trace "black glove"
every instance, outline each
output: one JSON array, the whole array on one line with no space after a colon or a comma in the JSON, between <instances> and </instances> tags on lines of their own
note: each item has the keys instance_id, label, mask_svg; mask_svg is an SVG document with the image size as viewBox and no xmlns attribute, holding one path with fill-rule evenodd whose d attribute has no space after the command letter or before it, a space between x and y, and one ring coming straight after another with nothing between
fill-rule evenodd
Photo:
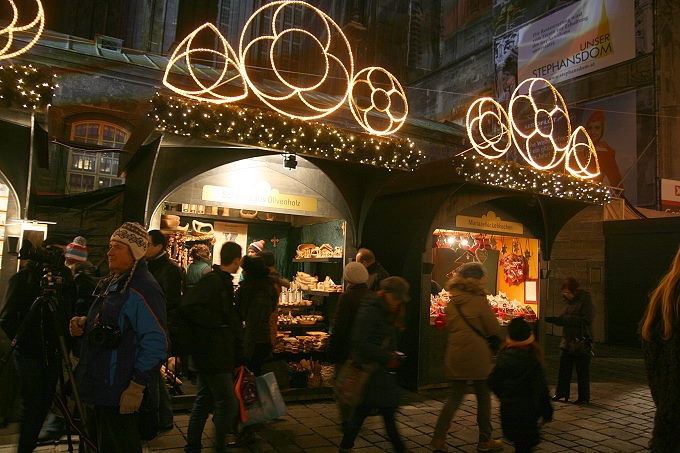
<instances>
[{"instance_id":1,"label":"black glove","mask_svg":"<svg viewBox=\"0 0 680 453\"><path fill-rule=\"evenodd\" d=\"M553 316L549 316L544 318L546 322L551 323L558 323L560 319L561 318Z\"/></svg>"}]
</instances>

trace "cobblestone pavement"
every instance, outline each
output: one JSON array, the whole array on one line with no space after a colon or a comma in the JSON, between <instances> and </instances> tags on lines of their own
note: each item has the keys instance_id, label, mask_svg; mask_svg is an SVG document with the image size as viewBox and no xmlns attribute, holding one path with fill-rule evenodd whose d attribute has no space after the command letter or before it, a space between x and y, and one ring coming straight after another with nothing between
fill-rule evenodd
<instances>
[{"instance_id":1,"label":"cobblestone pavement","mask_svg":"<svg viewBox=\"0 0 680 453\"><path fill-rule=\"evenodd\" d=\"M536 453L571 452L599 452L604 453L645 452L653 424L654 406L644 376L644 368L641 352L637 349L596 345L596 355L592 363L592 377L591 404L581 406L569 403L555 403L554 421L543 428L543 440ZM248 434L249 443L242 447L230 449L235 453L247 452L318 453L336 452L341 438L338 413L331 400L288 403L288 414L275 421L252 427ZM426 452L431 450L428 446L434 425L445 396L445 391L441 389L405 394L397 418L401 433L412 452ZM449 452L476 452L477 432L475 419L476 413L474 395L469 395L456 415L448 437ZM188 420L188 413L182 412L175 415L175 428L146 444L144 452L182 452ZM380 417L368 417L354 450L361 453L391 451ZM547 338L547 370L551 387L555 385L558 360L556 342ZM14 453L16 449L16 425L11 425L0 431L0 453ZM35 452L67 452L68 446L63 439L60 443L38 447ZM502 438L498 417L498 404L494 397L493 404L495 438ZM212 425L207 423L204 444L206 452L212 450ZM505 452L513 452L512 445L505 443ZM575 383L572 383L572 395L576 395Z\"/></svg>"}]
</instances>

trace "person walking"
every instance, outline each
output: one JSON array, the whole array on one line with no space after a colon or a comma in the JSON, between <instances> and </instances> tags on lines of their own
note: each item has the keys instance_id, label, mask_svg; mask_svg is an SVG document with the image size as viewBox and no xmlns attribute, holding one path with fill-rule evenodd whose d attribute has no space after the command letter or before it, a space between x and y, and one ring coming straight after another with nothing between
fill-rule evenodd
<instances>
[{"instance_id":1,"label":"person walking","mask_svg":"<svg viewBox=\"0 0 680 453\"><path fill-rule=\"evenodd\" d=\"M498 354L495 365L488 379L489 385L500 401L501 425L505 438L513 442L516 453L531 453L540 441L540 426L552 420L553 410L543 364L544 358L542 348L536 343L531 325L520 316L511 320L508 326L505 346Z\"/></svg>"},{"instance_id":2,"label":"person walking","mask_svg":"<svg viewBox=\"0 0 680 453\"><path fill-rule=\"evenodd\" d=\"M213 270L199 281L187 294L181 309L182 316L193 328L189 349L197 375L197 390L188 425L185 453L199 453L202 448L202 437L205 424L212 410L215 429L215 451L219 453L224 452L227 446L237 446L239 404L234 391L234 370L241 333L241 323L235 306L233 276L239 269L242 252L241 246L234 242L225 242L220 249L220 265L213 265Z\"/></svg>"},{"instance_id":3,"label":"person walking","mask_svg":"<svg viewBox=\"0 0 680 453\"><path fill-rule=\"evenodd\" d=\"M140 411L146 393L149 413L158 414L156 399L159 368L167 357L169 342L164 326L166 325L165 297L161 288L148 270L145 258L149 235L141 224L125 221L111 236L107 255L110 274L99 284L102 290L93 303L86 317L72 317L69 327L72 336L83 336L81 355L75 374L80 396L85 405L88 433L96 442L99 453L142 453L142 442ZM82 445L81 452L92 450Z\"/></svg>"},{"instance_id":4,"label":"person walking","mask_svg":"<svg viewBox=\"0 0 680 453\"><path fill-rule=\"evenodd\" d=\"M335 366L335 373L336 377L340 368L350 356L350 349L351 335L357 314L362 301L371 299L375 297L375 293L368 288L366 284L368 280L368 272L365 266L357 262L350 262L343 268L343 279L345 286L343 293L339 296L336 313L333 323L327 348L327 357ZM339 408L343 426L344 427L350 414L349 408L344 405L339 404Z\"/></svg>"},{"instance_id":5,"label":"person walking","mask_svg":"<svg viewBox=\"0 0 680 453\"><path fill-rule=\"evenodd\" d=\"M243 356L247 362L248 368L257 376L261 375L261 369L263 364L272 358L273 347L270 322L272 314L276 309L278 302L279 294L273 280L270 276L270 270L261 256L253 256L247 255L243 257L241 266L243 270L244 279L240 283L236 296L236 302L241 318L244 323L243 342Z\"/></svg>"},{"instance_id":6,"label":"person walking","mask_svg":"<svg viewBox=\"0 0 680 453\"><path fill-rule=\"evenodd\" d=\"M649 446L651 453L669 453L676 452L680 443L680 374L680 250L679 247L668 271L661 279L658 285L652 292L640 325L640 333L642 342L647 379L656 410L653 429Z\"/></svg>"},{"instance_id":7,"label":"person walking","mask_svg":"<svg viewBox=\"0 0 680 453\"><path fill-rule=\"evenodd\" d=\"M500 325L487 300L487 292L481 283L486 275L480 263L466 263L458 268L452 279L445 286L451 297L446 309L446 328L448 332L447 346L444 358L446 376L449 381L449 394L436 422L431 444L435 452L447 452L446 437L456 411L460 405L471 381L477 400L477 422L479 430L477 452L497 452L503 449L503 441L492 439L491 408L491 400L487 379L492 368L492 354L486 339L473 330L471 325L486 336L499 335Z\"/></svg>"},{"instance_id":8,"label":"person walking","mask_svg":"<svg viewBox=\"0 0 680 453\"><path fill-rule=\"evenodd\" d=\"M564 309L559 316L545 318L546 322L564 327L560 347L561 351L557 385L553 401L561 401L568 402L570 395L570 387L573 369L576 368L578 396L575 404L586 404L590 402L590 366L592 355L592 324L594 317L594 309L589 292L581 288L578 282L573 277L566 278L561 287L563 299L565 303Z\"/></svg>"},{"instance_id":9,"label":"person walking","mask_svg":"<svg viewBox=\"0 0 680 453\"><path fill-rule=\"evenodd\" d=\"M397 337L404 327L403 306L410 298L408 294L410 284L400 277L389 277L382 280L376 297L364 298L360 304L351 336L351 347L350 356L355 363L365 365L373 364L375 367L366 384L363 401L352 411L345 425L339 452L350 452L366 417L374 410L382 415L389 440L396 452L401 453L408 451L397 429L395 416L399 403L399 388L394 372L403 362L403 355L397 349Z\"/></svg>"}]
</instances>

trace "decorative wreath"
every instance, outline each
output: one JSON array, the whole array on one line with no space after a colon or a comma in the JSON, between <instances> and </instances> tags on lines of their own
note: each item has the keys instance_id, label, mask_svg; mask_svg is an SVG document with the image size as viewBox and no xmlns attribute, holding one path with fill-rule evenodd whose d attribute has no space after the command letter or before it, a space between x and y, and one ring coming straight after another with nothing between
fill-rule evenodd
<instances>
[{"instance_id":1,"label":"decorative wreath","mask_svg":"<svg viewBox=\"0 0 680 453\"><path fill-rule=\"evenodd\" d=\"M518 285L522 283L526 280L528 269L528 263L526 257L520 254L510 253L501 259L500 261L503 267L506 282L510 285Z\"/></svg>"}]
</instances>

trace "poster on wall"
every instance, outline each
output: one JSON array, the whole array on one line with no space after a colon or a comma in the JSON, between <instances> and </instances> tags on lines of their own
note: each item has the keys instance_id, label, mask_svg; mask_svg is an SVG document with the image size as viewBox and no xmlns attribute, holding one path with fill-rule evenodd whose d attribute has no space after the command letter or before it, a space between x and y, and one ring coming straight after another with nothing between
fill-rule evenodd
<instances>
[{"instance_id":1,"label":"poster on wall","mask_svg":"<svg viewBox=\"0 0 680 453\"><path fill-rule=\"evenodd\" d=\"M220 252L222 245L226 242L235 242L241 246L244 254L247 249L247 238L248 224L215 221L214 224L214 230L215 242L213 245L213 264L220 264ZM240 267L237 274L240 275Z\"/></svg>"},{"instance_id":2,"label":"poster on wall","mask_svg":"<svg viewBox=\"0 0 680 453\"><path fill-rule=\"evenodd\" d=\"M636 124L636 93L632 91L623 94L606 98L593 102L581 105L579 109L573 109L572 114L577 114L581 117L576 119L576 123L584 126L591 138L596 150L600 167L600 175L598 180L609 186L623 189L623 196L634 205L638 205L638 176L644 176L644 172L638 172Z\"/></svg>"},{"instance_id":3,"label":"poster on wall","mask_svg":"<svg viewBox=\"0 0 680 453\"><path fill-rule=\"evenodd\" d=\"M518 32L518 80L536 77L544 78L555 84L599 70L635 57L636 48L634 0L584 0L561 9L545 17L520 28Z\"/></svg>"},{"instance_id":4,"label":"poster on wall","mask_svg":"<svg viewBox=\"0 0 680 453\"><path fill-rule=\"evenodd\" d=\"M680 181L668 179L661 179L661 209L667 212L680 213Z\"/></svg>"}]
</instances>

